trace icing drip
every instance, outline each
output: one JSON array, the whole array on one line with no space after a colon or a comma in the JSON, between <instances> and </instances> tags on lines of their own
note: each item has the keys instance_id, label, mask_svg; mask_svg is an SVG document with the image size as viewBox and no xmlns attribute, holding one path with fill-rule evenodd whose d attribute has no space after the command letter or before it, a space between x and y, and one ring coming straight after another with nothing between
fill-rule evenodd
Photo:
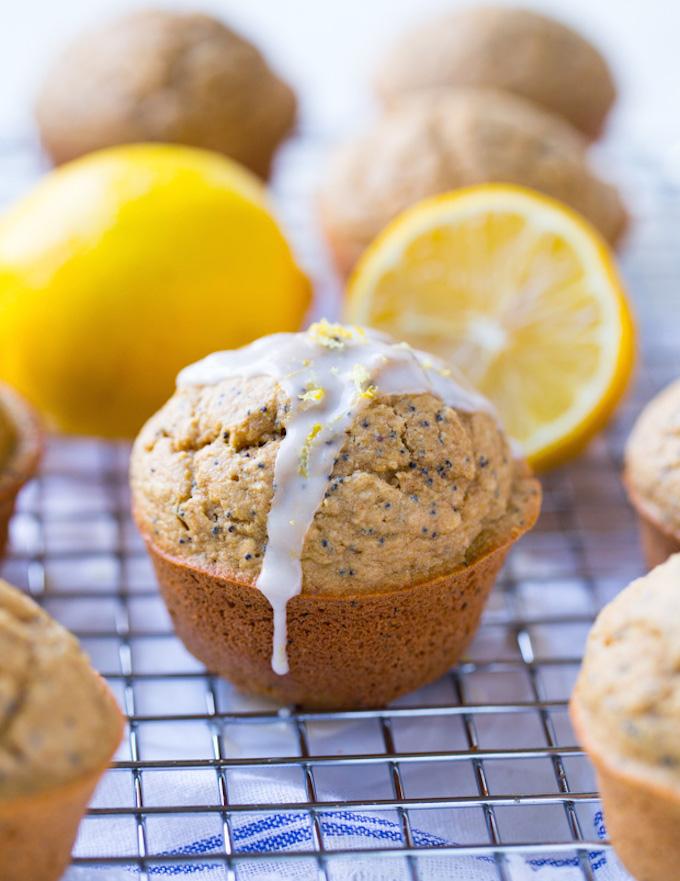
<instances>
[{"instance_id":1,"label":"icing drip","mask_svg":"<svg viewBox=\"0 0 680 881\"><path fill-rule=\"evenodd\" d=\"M177 385L214 385L227 378L269 376L279 384L290 400L285 436L281 441L275 465L273 498L267 521L268 540L257 585L272 606L274 622L272 668L279 676L288 672L286 645L286 609L288 601L302 590L301 557L306 533L322 500L336 459L356 414L377 395L432 393L453 408L470 412L493 412L488 401L473 390L442 361L374 331L320 321L304 333L270 335L240 349L215 353L181 371Z\"/></svg>"}]
</instances>

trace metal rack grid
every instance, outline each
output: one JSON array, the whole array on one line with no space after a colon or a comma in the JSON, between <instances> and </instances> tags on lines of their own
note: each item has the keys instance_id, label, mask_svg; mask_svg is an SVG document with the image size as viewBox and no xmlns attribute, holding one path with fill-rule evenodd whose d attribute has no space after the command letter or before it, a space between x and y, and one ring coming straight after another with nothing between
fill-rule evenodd
<instances>
[{"instance_id":1,"label":"metal rack grid","mask_svg":"<svg viewBox=\"0 0 680 881\"><path fill-rule=\"evenodd\" d=\"M23 492L13 523L4 577L24 588L76 634L113 687L129 719L126 738L81 827L68 880L112 879L188 873L199 879L436 879L481 877L513 881L519 856L570 866L576 877L592 880L608 854L592 772L571 731L565 707L587 631L597 610L642 569L634 520L618 481L622 443L642 402L680 371L680 328L661 318L677 312L680 284L680 253L672 239L680 217L678 191L646 158L613 155L606 159L626 188L636 215L635 230L624 258L624 269L640 320L643 355L636 388L609 429L580 460L544 478L544 510L537 528L513 549L466 660L442 680L377 711L302 712L247 698L203 670L174 637L141 543L130 520L126 479L127 447L79 440L52 440L40 478ZM280 210L319 286L324 307L330 311L336 293L310 222L307 201L322 151L311 138L290 146L277 176ZM19 191L36 170L35 154L19 141L0 145L4 185ZM275 856L257 846L257 828L276 829L278 824L297 832ZM372 838L337 837L338 825L347 820L386 830Z\"/></svg>"}]
</instances>

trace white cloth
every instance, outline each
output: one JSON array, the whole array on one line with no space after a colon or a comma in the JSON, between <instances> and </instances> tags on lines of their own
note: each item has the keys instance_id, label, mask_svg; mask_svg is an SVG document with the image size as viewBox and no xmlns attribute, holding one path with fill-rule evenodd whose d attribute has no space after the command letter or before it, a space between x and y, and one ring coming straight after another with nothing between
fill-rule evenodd
<instances>
[{"instance_id":1,"label":"white cloth","mask_svg":"<svg viewBox=\"0 0 680 881\"><path fill-rule=\"evenodd\" d=\"M236 811L230 816L233 853L272 852L271 860L235 863L237 881L317 881L314 837L320 830L326 851L356 849L352 858L329 858L326 868L330 881L408 881L412 877L406 857L362 857L361 851L378 847L404 847L403 821L395 809L333 809L318 811L318 831L313 830L307 810L276 812L276 804L305 803L309 798L299 766L249 766L226 769L229 806L272 805L272 810L256 814ZM430 849L415 859L419 881L499 881L492 857L436 855L436 847L489 841L482 808L475 805L461 808L408 809L413 845ZM224 854L222 819L217 811L203 813L147 815L145 822L149 877L189 875L195 881L224 879L224 864L200 860L203 854ZM393 797L388 762L379 764L314 766L317 801L366 801ZM144 806L218 804L215 769L183 769L143 770ZM452 797L474 795L478 792L469 760L455 762L403 763L400 768L407 798L436 794ZM564 806L539 804L535 807L495 807L496 820L504 843L538 839L569 841ZM244 758L295 754L286 719L258 725L227 724L222 733L223 755ZM491 793L548 793L557 791L550 760L513 760L502 763L483 761ZM92 817L84 822L75 854L82 856L135 854L137 842L134 817L126 816L115 819ZM512 854L506 857L505 870L509 881L583 881L584 877L574 851L551 854ZM315 755L377 753L376 731L362 722L308 723ZM146 760L186 757L203 749L185 723L165 723L139 732L140 751ZM459 717L414 722L411 733L420 739L420 751L441 749L443 735L457 749ZM97 807L133 804L130 771L110 771L94 802ZM588 857L596 881L629 881L613 852L594 851ZM128 881L138 869L80 867L71 868L65 881ZM584 837L591 840L606 837L598 804L579 814ZM482 729L485 739L508 738L501 718ZM530 722L519 714L513 734L517 742L532 735ZM153 855L190 855L197 855L191 862L153 864ZM395 730L399 750L409 750L409 719ZM310 851L310 859L276 859L284 851ZM544 823L539 832L532 826Z\"/></svg>"}]
</instances>

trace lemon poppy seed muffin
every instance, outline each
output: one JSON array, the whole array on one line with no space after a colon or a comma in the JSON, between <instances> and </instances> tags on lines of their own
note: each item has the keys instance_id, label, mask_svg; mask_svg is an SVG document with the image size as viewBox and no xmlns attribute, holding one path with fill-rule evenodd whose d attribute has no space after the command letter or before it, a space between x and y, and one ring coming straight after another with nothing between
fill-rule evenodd
<instances>
[{"instance_id":1,"label":"lemon poppy seed muffin","mask_svg":"<svg viewBox=\"0 0 680 881\"><path fill-rule=\"evenodd\" d=\"M38 467L42 451L43 441L40 421L33 409L20 395L4 383L0 383L0 554L4 551L7 540L9 524L14 508L17 495L22 488L34 475Z\"/></svg>"},{"instance_id":2,"label":"lemon poppy seed muffin","mask_svg":"<svg viewBox=\"0 0 680 881\"><path fill-rule=\"evenodd\" d=\"M273 73L258 48L216 19L204 14L144 9L130 13L78 38L54 63L37 98L36 112L42 140L55 163L62 163L96 149L118 144L157 141L185 144L224 153L266 178L276 147L294 126L297 101L290 87Z\"/></svg>"},{"instance_id":3,"label":"lemon poppy seed muffin","mask_svg":"<svg viewBox=\"0 0 680 881\"><path fill-rule=\"evenodd\" d=\"M680 380L676 380L651 400L643 410L637 420L626 446L624 482L631 502L637 511L645 557L650 567L662 562L672 553L680 551Z\"/></svg>"},{"instance_id":4,"label":"lemon poppy seed muffin","mask_svg":"<svg viewBox=\"0 0 680 881\"><path fill-rule=\"evenodd\" d=\"M60 785L101 766L109 758L115 734L119 733L118 716L113 710L111 695L95 673L74 637L31 600L6 582L0 582L0 655L2 659L0 680L0 798L33 793ZM114 735L110 735L112 718Z\"/></svg>"},{"instance_id":5,"label":"lemon poppy seed muffin","mask_svg":"<svg viewBox=\"0 0 680 881\"><path fill-rule=\"evenodd\" d=\"M564 202L585 216L609 242L617 242L626 225L626 212L617 190L599 178L588 165L584 140L568 123L519 97L489 90L470 89L405 101L389 112L364 134L343 146L332 156L319 196L320 219L339 271L347 273L377 234L399 213L424 198L465 186L490 182L513 183L537 190Z\"/></svg>"},{"instance_id":6,"label":"lemon poppy seed muffin","mask_svg":"<svg viewBox=\"0 0 680 881\"><path fill-rule=\"evenodd\" d=\"M267 356L258 362L258 349L224 353L229 368L209 380L200 362L192 368L196 381L180 383L174 396L146 425L135 442L130 469L135 517L150 550L177 630L196 656L246 689L309 704L346 706L385 702L400 692L435 677L454 661L472 634L506 545L533 524L539 505L539 488L522 463L514 459L503 431L486 401L467 388L447 400L439 392L463 388L439 374L434 362L379 335L322 323L304 334L279 335L258 341ZM267 600L275 612L292 557L299 581L281 608L284 628L287 617L290 670L271 671L272 622ZM376 628L376 617L388 611L394 640L403 639L399 653L416 651L406 667ZM476 583L468 592L452 585L452 572ZM305 477L309 455L323 460L318 473ZM473 574L480 559L489 563L483 577ZM289 359L280 375L271 365L279 358ZM440 620L423 620L431 612L441 602ZM333 642L315 659L327 633ZM428 370L446 387L428 383ZM300 436L297 423L308 424L309 432ZM250 633L247 643L239 643L236 634ZM408 616L419 601L421 606L412 622Z\"/></svg>"},{"instance_id":7,"label":"lemon poppy seed muffin","mask_svg":"<svg viewBox=\"0 0 680 881\"><path fill-rule=\"evenodd\" d=\"M614 80L605 59L591 43L565 24L528 9L496 7L475 7L454 12L411 29L392 46L379 65L376 78L376 89L385 103L392 104L406 96L428 91L464 87L488 87L511 92L534 102L550 112L560 115L591 139L598 136L616 96Z\"/></svg>"},{"instance_id":8,"label":"lemon poppy seed muffin","mask_svg":"<svg viewBox=\"0 0 680 881\"><path fill-rule=\"evenodd\" d=\"M4 582L0 582L0 801L0 875L4 881L56 880L66 867L79 822L95 786L122 736L122 717L109 690L90 665L74 637L22 593ZM39 848L35 843L39 828Z\"/></svg>"},{"instance_id":9,"label":"lemon poppy seed muffin","mask_svg":"<svg viewBox=\"0 0 680 881\"><path fill-rule=\"evenodd\" d=\"M665 881L674 876L680 859L677 830L680 819L680 651L680 555L675 555L643 577L632 583L601 612L589 637L582 668L571 702L571 714L580 739L596 766L608 832L623 862L635 877L647 881Z\"/></svg>"}]
</instances>

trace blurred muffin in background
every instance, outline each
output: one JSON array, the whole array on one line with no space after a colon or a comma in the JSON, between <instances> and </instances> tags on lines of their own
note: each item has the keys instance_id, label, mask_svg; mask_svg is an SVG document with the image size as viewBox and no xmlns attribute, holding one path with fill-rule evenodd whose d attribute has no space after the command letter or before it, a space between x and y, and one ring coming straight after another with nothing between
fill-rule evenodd
<instances>
[{"instance_id":1,"label":"blurred muffin in background","mask_svg":"<svg viewBox=\"0 0 680 881\"><path fill-rule=\"evenodd\" d=\"M224 153L266 178L276 148L295 124L296 98L290 87L273 73L259 49L217 20L205 14L150 10L131 13L82 36L65 50L48 73L37 100L36 114L43 145L57 165L99 148L122 143L161 141L201 147Z\"/></svg>"},{"instance_id":2,"label":"blurred muffin in background","mask_svg":"<svg viewBox=\"0 0 680 881\"><path fill-rule=\"evenodd\" d=\"M399 213L421 199L460 187L489 182L512 183L529 187L561 200L585 216L609 242L616 243L625 228L628 216L617 190L599 178L588 165L585 140L570 124L534 104L511 94L483 89L464 89L404 101L375 123L369 131L344 146L331 160L320 195L319 206L322 224L338 269L347 274L372 239Z\"/></svg>"},{"instance_id":3,"label":"blurred muffin in background","mask_svg":"<svg viewBox=\"0 0 680 881\"><path fill-rule=\"evenodd\" d=\"M604 58L587 40L570 28L555 20L526 9L489 7L467 9L449 14L412 29L396 42L383 58L376 75L376 90L386 103L391 104L407 95L424 90L468 86L497 88L522 96L567 119L591 140L599 135L616 95L612 74Z\"/></svg>"},{"instance_id":4,"label":"blurred muffin in background","mask_svg":"<svg viewBox=\"0 0 680 881\"><path fill-rule=\"evenodd\" d=\"M669 385L648 403L638 418L626 446L624 480L630 500L637 512L645 557L650 568L663 562L670 555L680 551L680 378Z\"/></svg>"}]
</instances>

